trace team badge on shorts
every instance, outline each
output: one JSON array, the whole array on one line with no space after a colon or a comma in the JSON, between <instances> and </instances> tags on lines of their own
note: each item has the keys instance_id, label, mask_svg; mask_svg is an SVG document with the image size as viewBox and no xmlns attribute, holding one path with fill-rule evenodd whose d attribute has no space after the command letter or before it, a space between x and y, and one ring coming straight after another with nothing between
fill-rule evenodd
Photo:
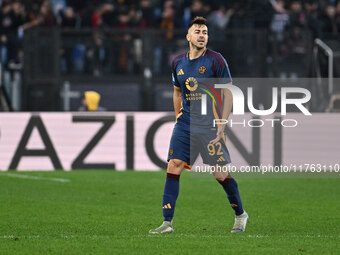
<instances>
[{"instance_id":1,"label":"team badge on shorts","mask_svg":"<svg viewBox=\"0 0 340 255\"><path fill-rule=\"evenodd\" d=\"M170 149L169 151L169 155L172 156L173 154L173 149Z\"/></svg>"},{"instance_id":2,"label":"team badge on shorts","mask_svg":"<svg viewBox=\"0 0 340 255\"><path fill-rule=\"evenodd\" d=\"M207 70L205 66L200 66L198 71L199 71L200 74L204 74L206 71Z\"/></svg>"}]
</instances>

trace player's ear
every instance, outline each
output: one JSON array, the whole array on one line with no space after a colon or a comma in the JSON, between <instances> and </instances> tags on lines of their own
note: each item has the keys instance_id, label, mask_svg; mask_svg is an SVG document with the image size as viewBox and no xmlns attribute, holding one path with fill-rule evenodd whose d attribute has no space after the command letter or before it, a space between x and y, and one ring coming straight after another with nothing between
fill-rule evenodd
<instances>
[{"instance_id":1,"label":"player's ear","mask_svg":"<svg viewBox=\"0 0 340 255\"><path fill-rule=\"evenodd\" d=\"M190 37L189 33L187 33L186 38L189 43L190 41Z\"/></svg>"}]
</instances>

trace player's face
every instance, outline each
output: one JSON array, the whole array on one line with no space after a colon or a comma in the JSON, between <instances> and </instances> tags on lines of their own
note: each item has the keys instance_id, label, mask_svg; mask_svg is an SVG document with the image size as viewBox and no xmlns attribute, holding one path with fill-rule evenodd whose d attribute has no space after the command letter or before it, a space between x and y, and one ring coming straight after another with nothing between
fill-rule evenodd
<instances>
[{"instance_id":1,"label":"player's face","mask_svg":"<svg viewBox=\"0 0 340 255\"><path fill-rule=\"evenodd\" d=\"M205 25L193 24L188 31L187 38L187 39L193 48L194 47L199 50L205 48L208 42L208 29L206 25Z\"/></svg>"}]
</instances>

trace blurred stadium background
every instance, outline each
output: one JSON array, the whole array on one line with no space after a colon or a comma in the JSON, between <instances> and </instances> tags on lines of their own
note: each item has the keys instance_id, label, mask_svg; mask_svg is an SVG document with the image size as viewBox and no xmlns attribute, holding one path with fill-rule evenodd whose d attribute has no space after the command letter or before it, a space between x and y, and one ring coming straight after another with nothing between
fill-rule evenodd
<instances>
[{"instance_id":1,"label":"blurred stadium background","mask_svg":"<svg viewBox=\"0 0 340 255\"><path fill-rule=\"evenodd\" d=\"M227 60L233 77L278 77L282 78L315 77L333 78L340 76L340 3L336 0L220 0L211 2L202 0L101 0L97 1L83 0L1 0L0 28L1 42L1 110L26 111L77 111L81 103L83 92L87 90L94 90L102 95L101 106L110 111L172 111L172 87L170 83L170 75L169 64L175 55L187 50L187 43L185 39L186 27L191 18L197 15L208 17L209 23L209 47L222 53ZM330 110L330 100L338 101L336 95L339 86L334 86L330 89L332 81L325 81L326 84L309 84L308 90L315 91L310 110L320 112ZM258 104L264 103L259 99Z\"/></svg>"}]
</instances>

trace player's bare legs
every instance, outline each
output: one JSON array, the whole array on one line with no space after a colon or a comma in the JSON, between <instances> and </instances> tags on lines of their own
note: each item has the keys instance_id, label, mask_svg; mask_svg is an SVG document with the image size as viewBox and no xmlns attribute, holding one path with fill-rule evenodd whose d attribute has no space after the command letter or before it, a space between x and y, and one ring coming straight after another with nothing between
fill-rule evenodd
<instances>
[{"instance_id":1,"label":"player's bare legs","mask_svg":"<svg viewBox=\"0 0 340 255\"><path fill-rule=\"evenodd\" d=\"M185 165L184 161L177 159L170 159L169 163L168 163L166 180L164 188L163 199L163 204L162 204L164 220L162 225L155 229L150 230L149 233L156 234L170 233L174 232L172 224L172 220L174 215L175 206L179 191L179 179Z\"/></svg>"},{"instance_id":2,"label":"player's bare legs","mask_svg":"<svg viewBox=\"0 0 340 255\"><path fill-rule=\"evenodd\" d=\"M246 225L249 219L248 215L243 209L241 199L238 188L237 182L232 177L229 173L221 170L216 166L215 167L215 171L213 172L214 176L216 179L222 186L226 193L231 206L234 209L235 213L235 222L231 232L234 233L240 233L245 231Z\"/></svg>"},{"instance_id":3,"label":"player's bare legs","mask_svg":"<svg viewBox=\"0 0 340 255\"><path fill-rule=\"evenodd\" d=\"M180 175L184 168L185 164L185 162L179 159L170 159L170 160L167 167L167 173L173 174Z\"/></svg>"}]
</instances>

